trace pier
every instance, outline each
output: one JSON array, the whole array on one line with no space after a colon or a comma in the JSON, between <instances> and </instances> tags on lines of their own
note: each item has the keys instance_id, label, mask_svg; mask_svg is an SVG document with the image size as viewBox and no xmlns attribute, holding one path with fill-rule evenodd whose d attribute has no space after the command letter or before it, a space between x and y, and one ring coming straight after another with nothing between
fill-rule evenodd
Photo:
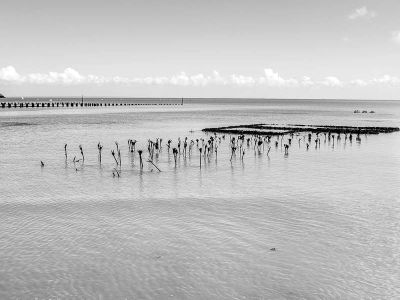
<instances>
[{"instance_id":1,"label":"pier","mask_svg":"<svg viewBox=\"0 0 400 300\"><path fill-rule=\"evenodd\" d=\"M180 99L173 102L167 102L167 100L161 100L158 102L129 102L129 100L118 101L116 100L109 101L105 100L98 100L92 99L87 101L79 100L51 101L30 101L24 100L4 102L0 102L0 109L22 109L35 108L33 109L42 108L89 108L100 107L141 106L182 106L184 101Z\"/></svg>"}]
</instances>

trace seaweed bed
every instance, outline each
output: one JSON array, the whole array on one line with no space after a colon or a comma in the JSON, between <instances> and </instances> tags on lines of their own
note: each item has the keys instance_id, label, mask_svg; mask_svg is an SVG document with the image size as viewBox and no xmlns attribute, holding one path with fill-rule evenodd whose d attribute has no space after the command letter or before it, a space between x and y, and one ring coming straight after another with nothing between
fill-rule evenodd
<instances>
[{"instance_id":1,"label":"seaweed bed","mask_svg":"<svg viewBox=\"0 0 400 300\"><path fill-rule=\"evenodd\" d=\"M22 122L0 122L0 127L6 127L23 126L30 126L35 125L37 124Z\"/></svg>"},{"instance_id":2,"label":"seaweed bed","mask_svg":"<svg viewBox=\"0 0 400 300\"><path fill-rule=\"evenodd\" d=\"M279 135L304 132L319 133L346 134L370 134L389 133L399 131L399 127L364 127L342 126L318 125L310 125L290 124L286 125L270 124L252 124L248 125L240 125L223 127L209 128L202 129L205 132L209 132L233 134L262 135Z\"/></svg>"}]
</instances>

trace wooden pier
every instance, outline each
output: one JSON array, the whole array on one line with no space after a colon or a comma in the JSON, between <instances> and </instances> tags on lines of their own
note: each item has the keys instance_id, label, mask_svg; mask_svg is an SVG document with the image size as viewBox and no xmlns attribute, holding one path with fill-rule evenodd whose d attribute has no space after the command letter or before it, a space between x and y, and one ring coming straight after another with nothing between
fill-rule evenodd
<instances>
[{"instance_id":1,"label":"wooden pier","mask_svg":"<svg viewBox=\"0 0 400 300\"><path fill-rule=\"evenodd\" d=\"M178 103L164 102L154 103L152 102L148 103L144 102L140 103L127 102L121 102L91 101L86 102L78 101L47 101L43 102L31 101L16 101L12 102L0 102L0 109L6 109L41 108L72 108L95 107L104 107L127 106L180 106L184 103Z\"/></svg>"}]
</instances>

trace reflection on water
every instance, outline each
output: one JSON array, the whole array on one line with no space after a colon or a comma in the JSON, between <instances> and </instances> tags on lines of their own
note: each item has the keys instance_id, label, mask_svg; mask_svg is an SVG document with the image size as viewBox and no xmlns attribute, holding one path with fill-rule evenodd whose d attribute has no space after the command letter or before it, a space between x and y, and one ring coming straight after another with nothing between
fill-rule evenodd
<instances>
[{"instance_id":1,"label":"reflection on water","mask_svg":"<svg viewBox=\"0 0 400 300\"><path fill-rule=\"evenodd\" d=\"M128 108L110 108L79 110L0 111L0 189L0 256L2 261L0 298L38 299L79 297L100 299L119 298L254 298L296 299L301 298L395 298L399 293L400 206L399 197L400 137L399 133L361 136L361 142L340 140L334 143L321 139L321 146L316 148L311 142L308 152L302 136L294 138L286 158L282 146L275 147L275 136L271 142L271 151L266 156L266 148L259 154L252 145L246 146L243 162L238 154L230 162L229 136L220 142L217 160L215 154L199 166L199 153L195 145L192 156L180 156L175 167L172 152L167 149L166 142L172 138L172 147L176 147L178 137L191 139L208 138L199 130L206 127L252 123L358 125L400 126L399 105L373 102L334 105L314 102L262 103L257 101L245 103L189 104L182 107ZM154 161L162 173L145 161L143 172L139 168L138 154L128 153L128 139L138 139L136 149L143 149L147 156L147 143L149 139L163 138L163 147ZM120 143L122 159L121 178L111 176L115 163L111 153L116 141ZM375 109L376 115L354 115L353 108ZM74 156L80 158L79 144L84 148L85 164L71 162ZM97 144L100 140L103 146L101 167L98 161ZM68 143L68 161L64 156L64 143ZM40 168L40 159L46 164Z\"/></svg>"}]
</instances>

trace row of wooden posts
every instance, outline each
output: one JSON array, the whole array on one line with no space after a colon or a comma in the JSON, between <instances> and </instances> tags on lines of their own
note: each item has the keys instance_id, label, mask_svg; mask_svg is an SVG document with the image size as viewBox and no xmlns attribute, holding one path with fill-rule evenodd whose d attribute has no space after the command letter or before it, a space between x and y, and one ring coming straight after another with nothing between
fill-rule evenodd
<instances>
[{"instance_id":1,"label":"row of wooden posts","mask_svg":"<svg viewBox=\"0 0 400 300\"><path fill-rule=\"evenodd\" d=\"M247 151L251 151L251 147L253 147L254 153L259 155L266 153L268 159L273 143L276 149L280 148L284 150L284 156L288 157L290 148L293 141L298 140L298 147L301 148L301 144L305 145L305 149L308 151L314 140L316 150L321 147L322 134L324 137L323 143L330 145L332 140L332 148L335 148L335 139L337 148L342 138L342 134L321 133L316 134L300 132L296 133L283 133L275 135L229 135L230 161L237 157L237 153L242 162ZM184 139L178 138L176 147L172 147L172 141L170 138L166 144L169 155L171 149L174 159L176 168L181 156L186 160L187 156L190 158L195 152L192 150L196 147L199 154L199 165L200 169L205 165L210 162L212 157L215 156L215 161L217 161L219 147L222 141L225 140L225 134L219 135L215 132L209 135L205 138L190 139L186 136ZM154 141L149 139L147 144L148 156L146 161L160 172L162 171L153 160L155 155L157 161L158 153L161 153L163 139L158 138ZM116 148L111 150L111 154L116 164L112 171L113 177L120 177L122 170L122 162L121 149L118 142L115 142ZM128 139L128 152L132 154L131 158L132 163L136 152L138 154L140 170L143 170L143 159L144 151L136 148L137 140ZM83 165L85 161L85 157L82 145L79 146L81 157L74 156L72 161L76 172L80 170L78 163ZM98 152L98 162L102 165L102 154L103 146L100 142L97 144ZM353 134L346 134L344 136L344 145L346 145L348 139L351 145L353 138ZM67 143L64 147L65 163L68 159ZM356 134L356 138L357 144L361 142L360 134ZM41 168L46 165L41 160ZM276 137L275 143L272 137Z\"/></svg>"},{"instance_id":2,"label":"row of wooden posts","mask_svg":"<svg viewBox=\"0 0 400 300\"><path fill-rule=\"evenodd\" d=\"M127 106L138 106L161 105L165 106L166 105L170 106L173 105L183 105L180 103L128 103L108 102L102 103L104 102L83 102L85 103L79 102L1 102L0 105L1 109L12 108L37 108L72 107L94 107Z\"/></svg>"}]
</instances>

